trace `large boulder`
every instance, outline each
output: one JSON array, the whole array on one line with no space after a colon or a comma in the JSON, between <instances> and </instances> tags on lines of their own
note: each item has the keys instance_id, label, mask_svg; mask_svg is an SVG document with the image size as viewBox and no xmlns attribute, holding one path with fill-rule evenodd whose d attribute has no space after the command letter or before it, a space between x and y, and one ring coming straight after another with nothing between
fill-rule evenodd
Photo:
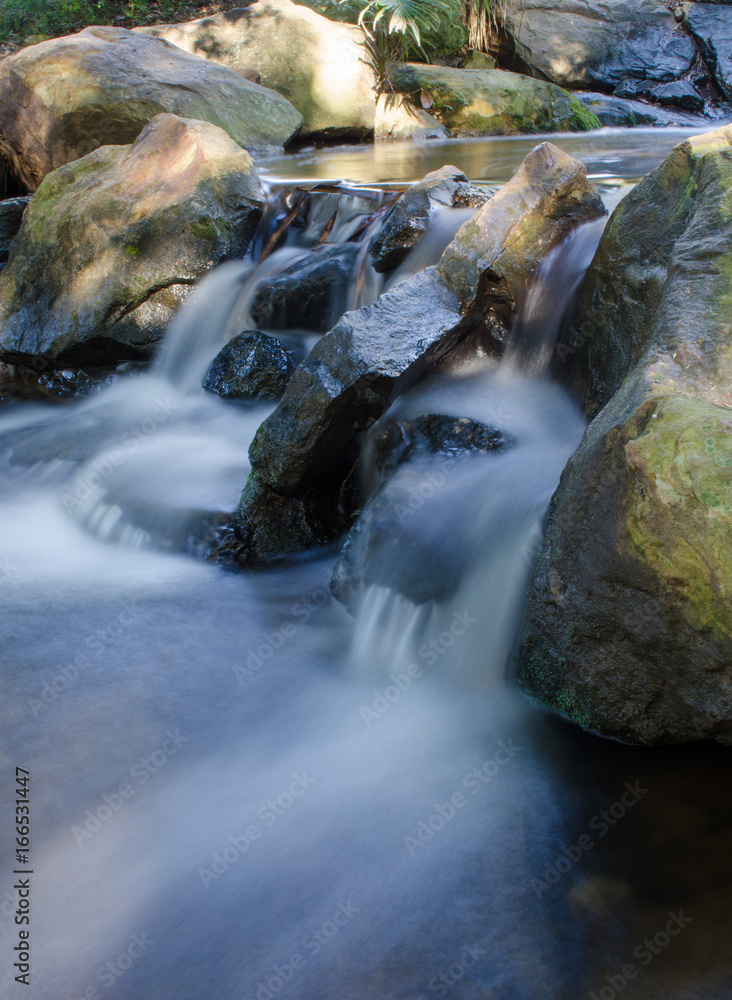
<instances>
[{"instance_id":1,"label":"large boulder","mask_svg":"<svg viewBox=\"0 0 732 1000\"><path fill-rule=\"evenodd\" d=\"M369 251L375 270L382 272L396 267L403 262L410 252L423 237L433 219L448 208L482 206L488 198L488 193L475 187L463 172L452 166L446 166L428 174L405 191L390 212L382 227L369 243Z\"/></svg>"},{"instance_id":2,"label":"large boulder","mask_svg":"<svg viewBox=\"0 0 732 1000\"><path fill-rule=\"evenodd\" d=\"M261 74L262 83L286 97L303 116L302 136L365 136L373 131L375 116L374 76L366 62L365 35L359 28L330 21L309 9L286 0L256 0L245 7L184 24L160 25L137 30L171 42L190 53L234 70L254 68Z\"/></svg>"},{"instance_id":3,"label":"large boulder","mask_svg":"<svg viewBox=\"0 0 732 1000\"><path fill-rule=\"evenodd\" d=\"M425 92L431 99L430 112L445 124L452 136L503 135L560 131L580 131L600 127L597 118L574 97L556 86L524 75L496 70L465 69L412 63L396 64L390 73L391 82L397 92L407 95L418 106Z\"/></svg>"},{"instance_id":4,"label":"large boulder","mask_svg":"<svg viewBox=\"0 0 732 1000\"><path fill-rule=\"evenodd\" d=\"M676 79L689 69L695 55L694 43L679 27L671 11L660 0L603 0L602 4L590 0L507 0L499 6L501 24L495 51L502 65L510 65L567 88L595 86L611 90L625 77L661 81Z\"/></svg>"},{"instance_id":5,"label":"large boulder","mask_svg":"<svg viewBox=\"0 0 732 1000\"><path fill-rule=\"evenodd\" d=\"M253 152L281 147L298 131L302 118L290 103L278 94L257 85L226 68L191 57L173 45L119 28L90 27L73 36L53 39L26 48L0 62L0 149L20 183L33 192L48 173L104 145L130 144L157 114L166 112L211 123L224 129L238 144Z\"/></svg>"},{"instance_id":6,"label":"large boulder","mask_svg":"<svg viewBox=\"0 0 732 1000\"><path fill-rule=\"evenodd\" d=\"M537 565L521 638L519 676L527 692L581 725L616 739L647 744L712 738L732 744L732 325L729 314L732 303L732 127L684 141L622 201L612 216L581 293L573 353L578 387L592 422L552 501L546 541Z\"/></svg>"},{"instance_id":7,"label":"large boulder","mask_svg":"<svg viewBox=\"0 0 732 1000\"><path fill-rule=\"evenodd\" d=\"M727 100L732 100L732 8L710 3L687 3L685 7L684 21L699 46L707 64L714 74L715 79Z\"/></svg>"},{"instance_id":8,"label":"large boulder","mask_svg":"<svg viewBox=\"0 0 732 1000\"><path fill-rule=\"evenodd\" d=\"M397 140L414 139L421 140L437 138L448 139L448 131L439 121L423 109L414 106L411 102L405 101L399 96L380 94L377 100L375 115L374 138L378 140Z\"/></svg>"},{"instance_id":9,"label":"large boulder","mask_svg":"<svg viewBox=\"0 0 732 1000\"><path fill-rule=\"evenodd\" d=\"M437 267L430 267L387 292L373 305L345 315L330 333L321 339L295 373L278 408L260 427L249 451L253 470L236 514L240 561L269 558L326 541L347 528L355 513L341 493L357 459L356 438L384 412L392 399L475 330L492 331L495 351L512 323L515 301L543 256L579 223L605 213L599 196L587 179L584 165L545 142L530 153L515 176L460 231Z\"/></svg>"},{"instance_id":10,"label":"large boulder","mask_svg":"<svg viewBox=\"0 0 732 1000\"><path fill-rule=\"evenodd\" d=\"M244 254L257 227L263 208L260 184L250 156L217 126L165 114L156 117L131 146L106 146L48 175L27 207L20 231L12 244L10 262L0 275L0 354L7 359L21 360L42 354L47 361L76 359L82 364L149 356L181 302L201 275L224 259Z\"/></svg>"}]
</instances>

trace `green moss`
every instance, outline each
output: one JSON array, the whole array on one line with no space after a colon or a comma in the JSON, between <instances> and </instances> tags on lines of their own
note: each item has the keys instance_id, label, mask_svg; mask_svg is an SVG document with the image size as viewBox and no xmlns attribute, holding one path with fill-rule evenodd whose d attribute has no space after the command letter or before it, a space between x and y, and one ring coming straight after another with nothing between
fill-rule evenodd
<instances>
[{"instance_id":1,"label":"green moss","mask_svg":"<svg viewBox=\"0 0 732 1000\"><path fill-rule=\"evenodd\" d=\"M190 225L191 233L195 236L202 239L210 241L214 241L218 239L219 233L214 223L209 216L199 216L198 220Z\"/></svg>"},{"instance_id":2,"label":"green moss","mask_svg":"<svg viewBox=\"0 0 732 1000\"><path fill-rule=\"evenodd\" d=\"M129 246L125 248L125 253L129 256L135 258L140 256L141 252L139 248L133 246Z\"/></svg>"},{"instance_id":3,"label":"green moss","mask_svg":"<svg viewBox=\"0 0 732 1000\"><path fill-rule=\"evenodd\" d=\"M601 124L599 118L593 113L573 95L568 95L570 104L570 111L576 131L588 131L601 128Z\"/></svg>"}]
</instances>

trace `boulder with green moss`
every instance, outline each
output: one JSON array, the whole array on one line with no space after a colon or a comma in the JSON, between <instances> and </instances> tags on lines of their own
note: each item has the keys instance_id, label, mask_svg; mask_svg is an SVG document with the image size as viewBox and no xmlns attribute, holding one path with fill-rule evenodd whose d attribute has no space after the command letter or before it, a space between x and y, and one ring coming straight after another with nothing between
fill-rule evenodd
<instances>
[{"instance_id":1,"label":"boulder with green moss","mask_svg":"<svg viewBox=\"0 0 732 1000\"><path fill-rule=\"evenodd\" d=\"M104 145L131 144L156 114L169 112L187 118L209 122L224 129L239 144L253 152L282 147L299 129L302 119L293 106L280 95L247 80L229 69L191 57L173 45L120 28L90 27L73 36L52 39L27 48L0 62L0 150L20 184L33 192L49 172Z\"/></svg>"},{"instance_id":2,"label":"boulder with green moss","mask_svg":"<svg viewBox=\"0 0 732 1000\"><path fill-rule=\"evenodd\" d=\"M396 91L407 95L418 107L427 93L431 102L430 113L442 121L452 136L509 135L588 130L599 127L599 121L578 99L555 85L515 73L482 69L464 69L404 62L393 68L389 77Z\"/></svg>"},{"instance_id":3,"label":"boulder with green moss","mask_svg":"<svg viewBox=\"0 0 732 1000\"><path fill-rule=\"evenodd\" d=\"M360 28L330 21L309 9L286 0L256 0L248 6L187 23L155 26L136 30L168 41L190 53L233 70L254 69L260 73L263 85L276 91L293 104L304 118L301 136L337 137L342 136L363 137L373 132L375 116L374 76L366 61L365 36Z\"/></svg>"},{"instance_id":4,"label":"boulder with green moss","mask_svg":"<svg viewBox=\"0 0 732 1000\"><path fill-rule=\"evenodd\" d=\"M620 740L651 744L712 738L732 745L732 319L732 126L683 142L619 204L607 228L581 293L573 341L563 353L573 364L577 387L592 422L552 501L546 543L538 561L521 638L519 661L520 682L533 696L584 727Z\"/></svg>"},{"instance_id":5,"label":"boulder with green moss","mask_svg":"<svg viewBox=\"0 0 732 1000\"><path fill-rule=\"evenodd\" d=\"M197 280L219 261L244 254L258 225L263 207L260 184L250 156L217 126L165 114L155 117L131 146L106 146L48 175L27 207L19 233L13 242L7 267L0 274L0 358L23 362L41 355L48 361L99 363L149 356L172 317Z\"/></svg>"}]
</instances>

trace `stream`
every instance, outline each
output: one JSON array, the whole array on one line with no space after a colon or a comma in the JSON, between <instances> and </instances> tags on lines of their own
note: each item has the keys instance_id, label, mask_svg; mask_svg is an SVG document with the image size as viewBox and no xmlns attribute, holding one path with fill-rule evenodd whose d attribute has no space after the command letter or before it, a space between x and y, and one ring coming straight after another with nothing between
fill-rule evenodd
<instances>
[{"instance_id":1,"label":"stream","mask_svg":"<svg viewBox=\"0 0 732 1000\"><path fill-rule=\"evenodd\" d=\"M287 564L233 574L201 559L202 543L190 526L199 513L232 511L248 474L248 444L273 405L241 407L204 392L199 383L220 346L246 325L260 272L251 261L229 263L209 276L175 321L152 368L78 401L16 403L0 410L0 614L2 622L2 873L0 908L3 995L46 1000L420 1000L574 1000L621 995L634 1000L724 1000L732 997L732 816L729 751L711 743L648 750L599 740L536 708L512 686L506 672L547 504L585 426L578 407L551 373L552 343L602 230L592 225L546 261L504 360L459 357L397 399L386 418L438 413L482 421L516 440L505 453L407 462L388 483L401 543L377 546L371 579L352 617L329 592L337 546ZM308 150L264 163L273 193L287 181L370 185L370 195L348 194L329 238L348 239L391 184L404 185L449 162L492 187L504 183L540 137ZM548 138L583 161L611 207L690 130L637 128ZM16 765L30 772L32 795L32 985L23 992L13 981L14 905L10 802ZM297 260L322 235L322 220L294 233L262 266L268 276ZM373 272L348 291L351 306L373 302L383 288ZM423 266L452 238L451 224L435 232ZM303 355L316 339L311 330L287 332Z\"/></svg>"}]
</instances>

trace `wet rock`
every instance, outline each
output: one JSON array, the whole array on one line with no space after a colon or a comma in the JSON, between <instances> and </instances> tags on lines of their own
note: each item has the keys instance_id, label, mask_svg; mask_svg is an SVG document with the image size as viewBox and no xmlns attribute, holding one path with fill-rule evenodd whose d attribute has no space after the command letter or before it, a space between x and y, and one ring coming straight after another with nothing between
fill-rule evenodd
<instances>
[{"instance_id":1,"label":"wet rock","mask_svg":"<svg viewBox=\"0 0 732 1000\"><path fill-rule=\"evenodd\" d=\"M625 79L617 86L613 92L614 96L625 99L648 98L651 92L657 85L656 81L647 79L636 80L630 79Z\"/></svg>"},{"instance_id":2,"label":"wet rock","mask_svg":"<svg viewBox=\"0 0 732 1000\"><path fill-rule=\"evenodd\" d=\"M512 66L565 87L597 86L610 91L625 79L648 79L660 82L673 80L689 70L695 55L694 43L677 25L675 18L666 6L653 0L606 0L601 4L583 0L506 0L494 49L500 64Z\"/></svg>"},{"instance_id":3,"label":"wet rock","mask_svg":"<svg viewBox=\"0 0 732 1000\"><path fill-rule=\"evenodd\" d=\"M250 156L221 129L206 123L160 114L131 146L106 146L50 174L33 197L11 251L10 262L0 275L0 353L7 360L25 362L36 356L70 365L104 364L149 357L179 305L199 277L220 261L245 253L262 213L261 187Z\"/></svg>"},{"instance_id":4,"label":"wet rock","mask_svg":"<svg viewBox=\"0 0 732 1000\"><path fill-rule=\"evenodd\" d=\"M131 143L157 114L165 112L209 122L224 129L234 141L254 152L283 146L298 130L302 118L286 99L220 66L192 57L173 45L120 28L90 27L75 35L52 39L22 50L0 62L0 147L19 182L33 192L48 173L102 146Z\"/></svg>"},{"instance_id":5,"label":"wet rock","mask_svg":"<svg viewBox=\"0 0 732 1000\"><path fill-rule=\"evenodd\" d=\"M316 540L330 540L353 520L354 510L342 496L357 457L356 437L384 413L391 400L478 328L496 331L496 346L511 326L515 298L546 252L578 223L605 213L597 191L588 183L584 166L546 142L530 153L515 177L462 228L437 267L430 267L385 293L374 305L347 314L318 343L294 375L277 410L261 425L249 451L253 472L235 517L247 559L263 559L304 550ZM307 528L311 514L316 519L312 531Z\"/></svg>"},{"instance_id":6,"label":"wet rock","mask_svg":"<svg viewBox=\"0 0 732 1000\"><path fill-rule=\"evenodd\" d=\"M375 140L386 140L448 138L447 129L435 118L423 109L414 106L393 95L380 95L377 100L375 124Z\"/></svg>"},{"instance_id":7,"label":"wet rock","mask_svg":"<svg viewBox=\"0 0 732 1000\"><path fill-rule=\"evenodd\" d=\"M322 246L298 260L258 288L251 307L251 318L260 329L276 331L299 330L323 333L331 329L349 306L359 250L358 245L346 243Z\"/></svg>"},{"instance_id":8,"label":"wet rock","mask_svg":"<svg viewBox=\"0 0 732 1000\"><path fill-rule=\"evenodd\" d=\"M732 9L726 6L708 3L690 3L685 6L684 22L695 39L708 66L712 71L716 81L727 100L732 100Z\"/></svg>"},{"instance_id":9,"label":"wet rock","mask_svg":"<svg viewBox=\"0 0 732 1000\"><path fill-rule=\"evenodd\" d=\"M8 261L11 243L19 231L24 213L30 200L29 196L4 200L0 204L0 269Z\"/></svg>"},{"instance_id":10,"label":"wet rock","mask_svg":"<svg viewBox=\"0 0 732 1000\"><path fill-rule=\"evenodd\" d=\"M397 466L411 458L438 454L449 457L456 457L472 452L484 454L502 449L512 442L511 438L500 431L468 418L457 418L440 414L430 414L408 419L389 418L372 436L377 469L384 474L392 472Z\"/></svg>"},{"instance_id":11,"label":"wet rock","mask_svg":"<svg viewBox=\"0 0 732 1000\"><path fill-rule=\"evenodd\" d=\"M700 111L704 109L704 100L696 88L687 81L674 81L657 86L650 92L650 96L665 106L673 106L692 111Z\"/></svg>"},{"instance_id":12,"label":"wet rock","mask_svg":"<svg viewBox=\"0 0 732 1000\"><path fill-rule=\"evenodd\" d=\"M648 125L661 127L674 125L681 126L687 125L693 127L709 127L709 119L681 110L660 107L636 100L628 100L605 94L588 92L577 95L584 105L599 118L602 127L630 127Z\"/></svg>"},{"instance_id":13,"label":"wet rock","mask_svg":"<svg viewBox=\"0 0 732 1000\"><path fill-rule=\"evenodd\" d=\"M230 68L257 67L264 86L286 97L304 118L300 137L364 137L374 131L375 101L372 72L365 62L364 32L359 28L330 21L309 9L286 0L257 0L244 7L185 24L161 25L136 30L173 43L189 53Z\"/></svg>"},{"instance_id":14,"label":"wet rock","mask_svg":"<svg viewBox=\"0 0 732 1000\"><path fill-rule=\"evenodd\" d=\"M518 74L494 70L461 69L431 65L404 63L395 66L389 75L396 92L408 95L416 106L420 105L422 91L428 93L434 101L429 111L444 123L452 136L507 135L541 132L586 130L598 127L598 122L574 96L551 84Z\"/></svg>"},{"instance_id":15,"label":"wet rock","mask_svg":"<svg viewBox=\"0 0 732 1000\"><path fill-rule=\"evenodd\" d=\"M295 370L294 360L291 354L279 341L255 331L246 331L231 340L219 353L213 361L202 387L226 399L274 400L282 395Z\"/></svg>"},{"instance_id":16,"label":"wet rock","mask_svg":"<svg viewBox=\"0 0 732 1000\"><path fill-rule=\"evenodd\" d=\"M683 142L619 204L608 225L580 296L574 360L576 381L589 416L596 416L565 472L551 506L546 541L535 572L522 633L519 660L520 682L533 696L584 727L623 741L652 744L713 738L732 744L732 412L729 308L732 301L732 223L728 207L732 181L732 128L728 127Z\"/></svg>"},{"instance_id":17,"label":"wet rock","mask_svg":"<svg viewBox=\"0 0 732 1000\"><path fill-rule=\"evenodd\" d=\"M375 270L381 272L397 267L424 236L433 218L447 208L458 207L479 207L487 201L488 194L471 184L466 175L453 166L446 166L429 174L405 191L387 217L381 229L368 245Z\"/></svg>"}]
</instances>

